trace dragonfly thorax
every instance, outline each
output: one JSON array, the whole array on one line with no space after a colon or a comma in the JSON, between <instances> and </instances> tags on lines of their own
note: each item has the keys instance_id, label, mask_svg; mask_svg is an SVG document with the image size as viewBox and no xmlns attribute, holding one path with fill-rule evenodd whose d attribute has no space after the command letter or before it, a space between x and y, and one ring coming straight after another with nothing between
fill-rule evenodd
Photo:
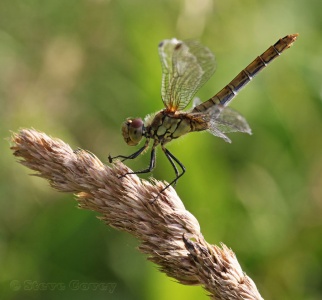
<instances>
[{"instance_id":1,"label":"dragonfly thorax","mask_svg":"<svg viewBox=\"0 0 322 300\"><path fill-rule=\"evenodd\" d=\"M122 134L125 141L128 145L132 146L136 146L141 140L144 134L145 126L144 128L144 123L141 118L133 118L135 119L128 118L122 125Z\"/></svg>"}]
</instances>

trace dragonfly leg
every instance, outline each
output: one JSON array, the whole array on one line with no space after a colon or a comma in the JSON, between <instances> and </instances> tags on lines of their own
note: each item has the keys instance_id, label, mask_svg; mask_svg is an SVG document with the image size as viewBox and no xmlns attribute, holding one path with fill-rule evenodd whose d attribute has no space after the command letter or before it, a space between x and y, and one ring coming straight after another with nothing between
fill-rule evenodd
<instances>
[{"instance_id":1,"label":"dragonfly leg","mask_svg":"<svg viewBox=\"0 0 322 300\"><path fill-rule=\"evenodd\" d=\"M121 178L127 175L135 174L139 174L148 173L152 171L154 169L156 160L156 144L154 144L151 151L151 155L149 167L145 169L138 171L134 172L130 172L126 173L119 177L120 178Z\"/></svg>"},{"instance_id":2,"label":"dragonfly leg","mask_svg":"<svg viewBox=\"0 0 322 300\"><path fill-rule=\"evenodd\" d=\"M148 148L149 144L149 140L147 139L144 146L139 149L139 150L128 156L120 155L112 157L113 156L109 155L108 158L109 163L112 163L114 159L122 158L121 159L122 162L128 159L135 159L137 157Z\"/></svg>"},{"instance_id":3,"label":"dragonfly leg","mask_svg":"<svg viewBox=\"0 0 322 300\"><path fill-rule=\"evenodd\" d=\"M174 182L173 183L174 188L177 182L178 177L179 179L179 173L177 168L174 162L173 161L173 157L172 159L171 155L173 156L166 148L162 147L162 149L172 166L175 172L176 177Z\"/></svg>"},{"instance_id":4,"label":"dragonfly leg","mask_svg":"<svg viewBox=\"0 0 322 300\"><path fill-rule=\"evenodd\" d=\"M167 188L173 184L175 185L180 177L184 174L186 170L183 164L167 149L163 147L162 148L162 149L170 162L174 169L176 174L176 178L173 180L162 189L159 193L159 194L166 190ZM174 161L179 165L182 170L181 174L180 172L180 175L174 163ZM159 195L154 199L158 198Z\"/></svg>"}]
</instances>

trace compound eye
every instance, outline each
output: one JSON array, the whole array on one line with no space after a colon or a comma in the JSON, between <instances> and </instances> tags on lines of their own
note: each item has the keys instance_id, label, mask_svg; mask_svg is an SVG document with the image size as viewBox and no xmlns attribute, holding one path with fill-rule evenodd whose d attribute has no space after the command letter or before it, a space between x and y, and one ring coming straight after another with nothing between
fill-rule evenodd
<instances>
[{"instance_id":1,"label":"compound eye","mask_svg":"<svg viewBox=\"0 0 322 300\"><path fill-rule=\"evenodd\" d=\"M123 123L122 128L122 132L125 142L129 145L134 146L138 144L141 141L143 134L144 123L143 123L142 119L137 118L135 119L128 119Z\"/></svg>"},{"instance_id":2,"label":"compound eye","mask_svg":"<svg viewBox=\"0 0 322 300\"><path fill-rule=\"evenodd\" d=\"M133 119L129 126L129 136L133 143L137 144L141 141L143 132L143 125L144 125L142 120L140 119Z\"/></svg>"},{"instance_id":3,"label":"compound eye","mask_svg":"<svg viewBox=\"0 0 322 300\"><path fill-rule=\"evenodd\" d=\"M129 121L130 127L135 128L141 128L143 127L143 123L142 119L138 118L130 120Z\"/></svg>"}]
</instances>

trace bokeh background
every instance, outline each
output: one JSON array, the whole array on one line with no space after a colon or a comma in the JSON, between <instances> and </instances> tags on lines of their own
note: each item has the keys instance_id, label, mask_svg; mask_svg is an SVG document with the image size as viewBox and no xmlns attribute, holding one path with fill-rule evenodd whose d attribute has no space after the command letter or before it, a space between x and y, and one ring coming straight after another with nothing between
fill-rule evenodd
<instances>
[{"instance_id":1,"label":"bokeh background","mask_svg":"<svg viewBox=\"0 0 322 300\"><path fill-rule=\"evenodd\" d=\"M72 146L88 149L106 162L108 154L130 154L135 150L124 143L120 133L120 125L126 117L142 117L163 108L160 98L161 69L157 52L157 43L166 38L196 38L215 52L218 65L216 73L197 95L205 101L226 84L253 59L286 34L301 33L298 41L242 91L231 105L246 116L254 135L231 134L232 145L206 133L191 134L169 145L169 149L185 164L188 173L178 182L177 191L189 211L197 217L207 241L214 244L224 243L234 250L243 269L254 280L264 299L322 299L322 8L321 0L273 0L267 1L245 0L168 0L162 1L136 0L46 0L1 0L0 5L0 259L0 299L208 299L202 288L180 285L163 275L134 248L139 244L130 235L115 231L96 219L96 213L77 209L73 195L57 193L42 179L27 175L31 172L17 163L9 148L10 131L32 127L64 140ZM173 169L160 153L153 175L156 179L173 179ZM87 283L116 283L116 288L111 293L86 287ZM127 164L136 170L147 166L149 154ZM68 285L76 280L75 286Z\"/></svg>"}]
</instances>

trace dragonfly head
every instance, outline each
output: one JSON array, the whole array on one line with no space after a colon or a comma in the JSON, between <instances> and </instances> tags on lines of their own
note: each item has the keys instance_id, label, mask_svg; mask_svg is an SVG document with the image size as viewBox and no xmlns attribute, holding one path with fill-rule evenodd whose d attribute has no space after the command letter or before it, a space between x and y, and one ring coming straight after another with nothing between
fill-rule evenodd
<instances>
[{"instance_id":1,"label":"dragonfly head","mask_svg":"<svg viewBox=\"0 0 322 300\"><path fill-rule=\"evenodd\" d=\"M139 118L133 118L135 119L128 118L122 125L122 134L125 141L128 145L133 146L138 145L141 140L143 136L144 126L144 122Z\"/></svg>"}]
</instances>

